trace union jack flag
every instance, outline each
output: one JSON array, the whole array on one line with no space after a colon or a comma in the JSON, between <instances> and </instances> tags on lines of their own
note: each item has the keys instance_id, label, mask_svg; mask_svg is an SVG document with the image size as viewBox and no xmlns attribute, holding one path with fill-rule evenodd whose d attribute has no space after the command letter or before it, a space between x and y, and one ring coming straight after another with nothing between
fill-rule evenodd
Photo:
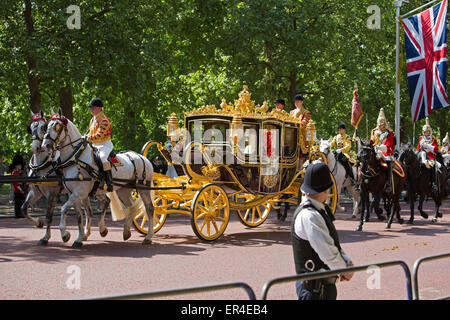
<instances>
[{"instance_id":1,"label":"union jack flag","mask_svg":"<svg viewBox=\"0 0 450 320\"><path fill-rule=\"evenodd\" d=\"M426 117L431 114L433 110L446 107L449 105L446 89L447 52L446 33L447 0L445 0L440 3L418 14L402 20L405 36L406 55L408 83L411 105L412 118L414 122Z\"/></svg>"}]
</instances>

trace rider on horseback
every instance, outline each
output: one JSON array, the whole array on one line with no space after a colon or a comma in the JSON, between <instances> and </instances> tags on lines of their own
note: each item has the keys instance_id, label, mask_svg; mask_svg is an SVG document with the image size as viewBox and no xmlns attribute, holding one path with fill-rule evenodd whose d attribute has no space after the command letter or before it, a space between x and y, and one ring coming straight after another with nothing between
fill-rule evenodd
<instances>
[{"instance_id":1,"label":"rider on horseback","mask_svg":"<svg viewBox=\"0 0 450 320\"><path fill-rule=\"evenodd\" d=\"M356 186L355 178L352 170L351 163L355 165L355 160L350 156L349 152L351 148L351 138L345 133L346 129L345 125L346 124L342 123L338 126L339 134L334 137L330 143L330 147L337 147L336 153L336 157L338 161L342 164L345 169L346 173L351 179L351 185Z\"/></svg>"},{"instance_id":2,"label":"rider on horseback","mask_svg":"<svg viewBox=\"0 0 450 320\"><path fill-rule=\"evenodd\" d=\"M442 146L440 151L442 154L444 161L444 165L445 163L448 167L450 164L450 142L448 134L448 132L447 132L445 137L442 141Z\"/></svg>"},{"instance_id":3,"label":"rider on horseback","mask_svg":"<svg viewBox=\"0 0 450 320\"><path fill-rule=\"evenodd\" d=\"M421 161L426 167L431 170L432 187L433 191L437 191L436 177L435 158L435 153L439 151L438 144L436 138L432 134L432 129L429 123L428 116L426 119L426 123L423 127L423 136L421 136L419 140L417 150L421 153L419 153Z\"/></svg>"},{"instance_id":4,"label":"rider on horseback","mask_svg":"<svg viewBox=\"0 0 450 320\"><path fill-rule=\"evenodd\" d=\"M392 164L394 152L394 139L393 132L388 127L384 113L384 109L381 107L377 121L377 127L372 130L370 142L374 145L378 160L379 159L383 159L386 163L388 167L388 177L385 188L386 192L388 193L392 192Z\"/></svg>"},{"instance_id":5,"label":"rider on horseback","mask_svg":"<svg viewBox=\"0 0 450 320\"><path fill-rule=\"evenodd\" d=\"M102 101L98 98L94 98L89 105L93 117L90 122L89 127L89 132L87 136L87 140L92 143L94 147L98 150L105 174L106 191L111 192L113 191L111 167L108 157L113 149L113 145L111 141L111 124L109 118L104 114Z\"/></svg>"}]
</instances>

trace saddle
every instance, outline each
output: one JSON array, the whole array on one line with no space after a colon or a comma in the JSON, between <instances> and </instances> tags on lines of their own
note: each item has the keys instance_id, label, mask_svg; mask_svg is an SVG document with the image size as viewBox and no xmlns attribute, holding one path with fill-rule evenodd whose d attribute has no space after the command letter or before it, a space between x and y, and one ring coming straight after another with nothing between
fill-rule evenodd
<instances>
[{"instance_id":1,"label":"saddle","mask_svg":"<svg viewBox=\"0 0 450 320\"><path fill-rule=\"evenodd\" d=\"M392 171L400 177L403 178L407 177L406 176L405 171L404 171L402 166L401 165L397 160L393 160L392 165ZM388 166L386 162L382 159L379 160L382 167L387 168L388 168Z\"/></svg>"},{"instance_id":2,"label":"saddle","mask_svg":"<svg viewBox=\"0 0 450 320\"><path fill-rule=\"evenodd\" d=\"M113 167L117 170L116 166L117 167L119 167L124 165L116 156L116 154L114 150L112 150L109 155L108 157L108 161L111 163L111 167ZM93 152L93 156L94 160L98 167L100 172L103 173L103 165L99 155L98 150L94 147L92 148Z\"/></svg>"}]
</instances>

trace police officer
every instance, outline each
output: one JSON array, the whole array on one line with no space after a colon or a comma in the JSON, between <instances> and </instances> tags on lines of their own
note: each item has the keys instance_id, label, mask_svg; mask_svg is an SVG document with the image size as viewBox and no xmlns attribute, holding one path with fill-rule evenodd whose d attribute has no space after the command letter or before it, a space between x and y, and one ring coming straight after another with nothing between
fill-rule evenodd
<instances>
[{"instance_id":1,"label":"police officer","mask_svg":"<svg viewBox=\"0 0 450 320\"><path fill-rule=\"evenodd\" d=\"M333 185L328 166L321 162L314 162L307 168L301 190L306 196L303 203L295 210L291 231L295 267L297 274L343 268L354 265L341 248L337 232L333 223L334 217L330 209L325 203L329 194L329 190ZM316 280L298 281L296 287L299 300L335 300L337 296L336 284L338 277L330 277ZM339 275L339 279L343 281L351 280L353 273Z\"/></svg>"},{"instance_id":2,"label":"police officer","mask_svg":"<svg viewBox=\"0 0 450 320\"><path fill-rule=\"evenodd\" d=\"M87 136L87 140L92 143L94 147L98 150L105 174L106 191L110 192L113 191L111 167L108 157L113 149L113 145L111 141L111 124L109 119L103 111L103 105L102 100L98 98L94 98L89 105L93 117L90 122L89 127L89 132Z\"/></svg>"}]
</instances>

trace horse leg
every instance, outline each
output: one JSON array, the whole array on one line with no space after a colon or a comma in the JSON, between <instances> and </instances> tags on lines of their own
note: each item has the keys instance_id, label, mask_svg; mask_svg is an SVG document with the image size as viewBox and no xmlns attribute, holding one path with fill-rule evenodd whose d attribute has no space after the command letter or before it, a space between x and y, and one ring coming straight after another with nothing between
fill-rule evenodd
<instances>
[{"instance_id":1,"label":"horse leg","mask_svg":"<svg viewBox=\"0 0 450 320\"><path fill-rule=\"evenodd\" d=\"M367 207L367 210L370 210L369 196L367 192L363 192L362 190L361 195L361 210L360 221L359 225L356 229L356 231L362 231L362 227L364 223L364 212L366 209Z\"/></svg>"},{"instance_id":2,"label":"horse leg","mask_svg":"<svg viewBox=\"0 0 450 320\"><path fill-rule=\"evenodd\" d=\"M102 211L100 220L98 225L99 229L99 234L100 232L101 237L105 237L108 233L108 229L105 226L105 220L106 212L109 206L110 201L108 197L104 195L96 195L97 199L98 199L101 201L102 205Z\"/></svg>"},{"instance_id":3,"label":"horse leg","mask_svg":"<svg viewBox=\"0 0 450 320\"><path fill-rule=\"evenodd\" d=\"M423 204L425 197L425 193L421 193L419 197L419 202L418 209L420 213L421 216L426 219L428 218L428 214L426 214L423 210Z\"/></svg>"},{"instance_id":4,"label":"horse leg","mask_svg":"<svg viewBox=\"0 0 450 320\"><path fill-rule=\"evenodd\" d=\"M84 229L84 234L83 241L87 241L91 233L91 227L93 215L92 206L91 208L89 197L87 197L83 202L84 211L86 218L86 223Z\"/></svg>"},{"instance_id":5,"label":"horse leg","mask_svg":"<svg viewBox=\"0 0 450 320\"><path fill-rule=\"evenodd\" d=\"M147 217L148 221L149 229L148 227L148 232L142 243L144 245L148 245L152 243L152 238L154 233L153 230L153 223L154 209L153 204L151 200L151 197L150 190L146 191L144 191L140 193L143 202L145 207L145 213Z\"/></svg>"},{"instance_id":6,"label":"horse leg","mask_svg":"<svg viewBox=\"0 0 450 320\"><path fill-rule=\"evenodd\" d=\"M397 195L396 193L394 204L393 203L394 212L396 213L396 217L399 224L403 224L404 220L401 217L400 213L401 209L400 202L400 193L399 191Z\"/></svg>"},{"instance_id":7,"label":"horse leg","mask_svg":"<svg viewBox=\"0 0 450 320\"><path fill-rule=\"evenodd\" d=\"M118 197L122 202L125 206L125 213L126 215L123 230L123 239L124 241L128 240L131 236L131 232L130 230L133 218L134 218L135 213L131 212L132 203L131 200L131 191L132 190L123 188L116 191Z\"/></svg>"},{"instance_id":8,"label":"horse leg","mask_svg":"<svg viewBox=\"0 0 450 320\"><path fill-rule=\"evenodd\" d=\"M414 208L415 196L415 192L412 192L414 191L410 189L408 192L408 196L410 208L410 218L407 222L407 223L412 225L414 221Z\"/></svg>"},{"instance_id":9,"label":"horse leg","mask_svg":"<svg viewBox=\"0 0 450 320\"><path fill-rule=\"evenodd\" d=\"M78 193L76 192L72 192L74 193L71 193L68 199L63 206L61 210L61 214L59 227L61 234L61 235L63 242L66 242L70 240L70 234L71 233L66 230L66 216L67 212L72 205L76 202L78 201Z\"/></svg>"},{"instance_id":10,"label":"horse leg","mask_svg":"<svg viewBox=\"0 0 450 320\"><path fill-rule=\"evenodd\" d=\"M438 217L442 217L442 215L439 211L439 209L441 205L441 201L440 194L436 194L432 197L434 198L435 206L435 214L432 220L433 223L437 222Z\"/></svg>"},{"instance_id":11,"label":"horse leg","mask_svg":"<svg viewBox=\"0 0 450 320\"><path fill-rule=\"evenodd\" d=\"M386 223L386 228L390 228L393 221L394 214L392 206L392 198L390 197L389 196L386 200L385 204L385 208L387 212L388 218L387 225Z\"/></svg>"},{"instance_id":12,"label":"horse leg","mask_svg":"<svg viewBox=\"0 0 450 320\"><path fill-rule=\"evenodd\" d=\"M42 237L38 243L38 245L39 245L43 246L48 244L48 240L50 239L51 235L51 226L53 218L54 208L56 204L56 197L57 193L49 193L47 196L47 201L48 203L46 215L46 232L43 238Z\"/></svg>"},{"instance_id":13,"label":"horse leg","mask_svg":"<svg viewBox=\"0 0 450 320\"><path fill-rule=\"evenodd\" d=\"M42 196L42 193L38 191L34 186L27 195L26 199L20 209L22 213L27 219L31 224L39 228L42 228L44 223L42 219L40 218L36 218L36 219L32 217L28 214L28 208L33 206Z\"/></svg>"},{"instance_id":14,"label":"horse leg","mask_svg":"<svg viewBox=\"0 0 450 320\"><path fill-rule=\"evenodd\" d=\"M77 238L72 245L72 248L81 248L83 244L83 240L85 236L83 222L83 210L81 205L81 201L75 201L74 203L74 207L77 214L78 229L79 233Z\"/></svg>"}]
</instances>

